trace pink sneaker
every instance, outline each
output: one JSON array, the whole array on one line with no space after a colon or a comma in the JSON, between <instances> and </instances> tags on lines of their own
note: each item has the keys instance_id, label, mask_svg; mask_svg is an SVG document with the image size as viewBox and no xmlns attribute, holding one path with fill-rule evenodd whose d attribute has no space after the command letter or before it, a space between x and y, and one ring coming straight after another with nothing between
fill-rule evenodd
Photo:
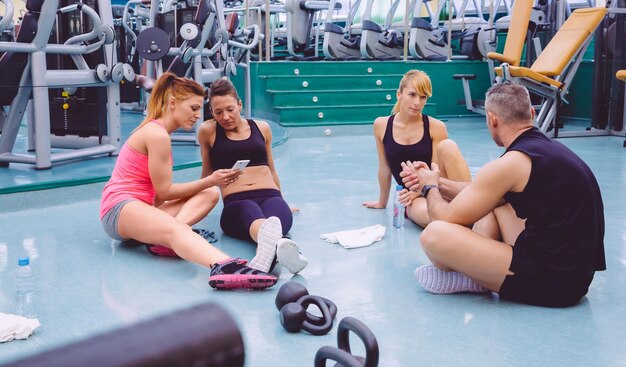
<instances>
[{"instance_id":1,"label":"pink sneaker","mask_svg":"<svg viewBox=\"0 0 626 367\"><path fill-rule=\"evenodd\" d=\"M175 252L174 250L165 246L159 245L155 245L145 244L146 248L149 253L154 256L180 258Z\"/></svg>"},{"instance_id":2,"label":"pink sneaker","mask_svg":"<svg viewBox=\"0 0 626 367\"><path fill-rule=\"evenodd\" d=\"M246 266L247 261L236 258L226 260L213 266L211 270L211 274L209 278L209 284L212 288L219 289L233 289L237 288L256 289L261 289L268 288L276 284L277 280L275 276L269 274Z\"/></svg>"}]
</instances>

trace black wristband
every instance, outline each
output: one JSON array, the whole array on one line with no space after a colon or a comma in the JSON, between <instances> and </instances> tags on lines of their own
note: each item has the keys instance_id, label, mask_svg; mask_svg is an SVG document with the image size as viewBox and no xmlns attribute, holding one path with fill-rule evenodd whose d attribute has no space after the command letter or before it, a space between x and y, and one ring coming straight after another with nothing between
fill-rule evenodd
<instances>
[{"instance_id":1,"label":"black wristband","mask_svg":"<svg viewBox=\"0 0 626 367\"><path fill-rule=\"evenodd\" d=\"M438 186L436 185L426 185L422 187L421 193L422 197L427 198L427 196L430 190L433 189L438 189Z\"/></svg>"}]
</instances>

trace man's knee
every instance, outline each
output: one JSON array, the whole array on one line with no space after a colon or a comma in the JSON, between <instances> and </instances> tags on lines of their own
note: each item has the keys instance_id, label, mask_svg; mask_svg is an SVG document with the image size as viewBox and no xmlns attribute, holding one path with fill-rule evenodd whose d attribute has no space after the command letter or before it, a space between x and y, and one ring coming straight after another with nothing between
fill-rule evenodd
<instances>
[{"instance_id":1,"label":"man's knee","mask_svg":"<svg viewBox=\"0 0 626 367\"><path fill-rule=\"evenodd\" d=\"M430 252L435 251L437 247L443 243L445 243L443 239L445 235L449 229L449 223L441 221L434 221L429 224L425 228L420 236L420 242L422 247L426 252Z\"/></svg>"}]
</instances>

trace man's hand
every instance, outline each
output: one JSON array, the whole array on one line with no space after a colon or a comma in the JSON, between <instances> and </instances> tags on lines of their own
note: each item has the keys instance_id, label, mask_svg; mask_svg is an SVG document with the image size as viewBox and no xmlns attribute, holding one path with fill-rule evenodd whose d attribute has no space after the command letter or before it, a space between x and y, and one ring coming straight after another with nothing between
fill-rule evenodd
<instances>
[{"instance_id":1,"label":"man's hand","mask_svg":"<svg viewBox=\"0 0 626 367\"><path fill-rule=\"evenodd\" d=\"M439 183L440 171L438 166L435 162L431 163L431 169L429 169L427 165L423 162L417 162L422 163L418 169L417 167L417 175L420 182L422 186L431 185L438 185Z\"/></svg>"},{"instance_id":2,"label":"man's hand","mask_svg":"<svg viewBox=\"0 0 626 367\"><path fill-rule=\"evenodd\" d=\"M432 171L425 162L420 161L412 162L408 161L401 163L403 170L399 173L405 185L411 191L420 193L422 187L426 185L438 185L440 173L437 163L431 163Z\"/></svg>"}]
</instances>

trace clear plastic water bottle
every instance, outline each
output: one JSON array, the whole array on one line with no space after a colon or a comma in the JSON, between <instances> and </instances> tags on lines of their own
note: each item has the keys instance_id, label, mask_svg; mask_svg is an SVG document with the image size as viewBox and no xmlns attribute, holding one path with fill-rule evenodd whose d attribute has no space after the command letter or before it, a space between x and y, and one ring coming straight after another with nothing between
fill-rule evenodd
<instances>
[{"instance_id":1,"label":"clear plastic water bottle","mask_svg":"<svg viewBox=\"0 0 626 367\"><path fill-rule=\"evenodd\" d=\"M35 282L34 273L30 265L29 257L19 258L18 263L18 267L15 272L15 298L17 314L27 318L36 318L34 301L35 289Z\"/></svg>"},{"instance_id":2,"label":"clear plastic water bottle","mask_svg":"<svg viewBox=\"0 0 626 367\"><path fill-rule=\"evenodd\" d=\"M396 228L403 228L405 219L405 207L400 201L399 194L403 189L403 185L397 185L394 195L393 202L393 226Z\"/></svg>"}]
</instances>

